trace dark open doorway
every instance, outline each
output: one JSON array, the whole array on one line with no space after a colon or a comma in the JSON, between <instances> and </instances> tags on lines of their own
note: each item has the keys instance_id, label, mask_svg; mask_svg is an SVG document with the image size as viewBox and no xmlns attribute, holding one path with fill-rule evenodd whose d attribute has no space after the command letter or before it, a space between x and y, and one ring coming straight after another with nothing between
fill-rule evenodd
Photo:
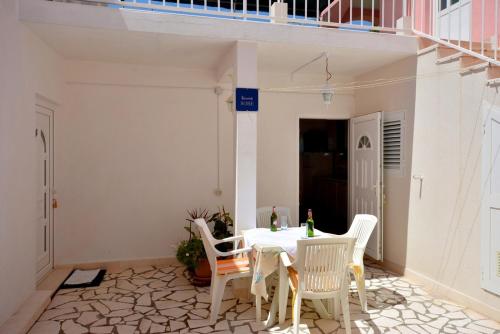
<instances>
[{"instance_id":1,"label":"dark open doorway","mask_svg":"<svg viewBox=\"0 0 500 334\"><path fill-rule=\"evenodd\" d=\"M312 209L316 228L325 232L340 234L347 232L348 226L348 148L348 120L300 119L300 155L299 162L300 170L299 174L300 182L299 198L300 204L300 222L305 221L308 209Z\"/></svg>"}]
</instances>

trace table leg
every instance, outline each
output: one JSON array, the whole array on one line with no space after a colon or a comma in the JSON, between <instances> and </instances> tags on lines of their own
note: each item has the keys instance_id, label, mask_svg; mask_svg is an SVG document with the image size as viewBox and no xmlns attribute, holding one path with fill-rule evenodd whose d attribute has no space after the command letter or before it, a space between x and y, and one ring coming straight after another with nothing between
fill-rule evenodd
<instances>
[{"instance_id":1,"label":"table leg","mask_svg":"<svg viewBox=\"0 0 500 334\"><path fill-rule=\"evenodd\" d=\"M274 294L269 312L268 317L265 324L266 328L268 328L274 325L277 311L278 307L279 295L279 289L275 289L275 293Z\"/></svg>"},{"instance_id":2,"label":"table leg","mask_svg":"<svg viewBox=\"0 0 500 334\"><path fill-rule=\"evenodd\" d=\"M287 305L289 288L288 277L287 269L280 261L279 272L279 286L277 290L279 291L279 324L283 324L285 322Z\"/></svg>"},{"instance_id":3,"label":"table leg","mask_svg":"<svg viewBox=\"0 0 500 334\"><path fill-rule=\"evenodd\" d=\"M255 297L256 305L256 321L260 322L261 320L261 297L260 295L256 295Z\"/></svg>"}]
</instances>

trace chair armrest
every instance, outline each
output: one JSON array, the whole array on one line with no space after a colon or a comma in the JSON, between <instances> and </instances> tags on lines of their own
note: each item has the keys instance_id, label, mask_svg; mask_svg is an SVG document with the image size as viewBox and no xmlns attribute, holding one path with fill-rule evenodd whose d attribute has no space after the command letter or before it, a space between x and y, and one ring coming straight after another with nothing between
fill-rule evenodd
<instances>
[{"instance_id":1,"label":"chair armrest","mask_svg":"<svg viewBox=\"0 0 500 334\"><path fill-rule=\"evenodd\" d=\"M282 263L285 267L289 267L292 266L292 263L289 258L287 253L285 252L281 252L280 255L280 259Z\"/></svg>"},{"instance_id":2,"label":"chair armrest","mask_svg":"<svg viewBox=\"0 0 500 334\"><path fill-rule=\"evenodd\" d=\"M347 232L343 234L324 233L324 234L332 237L348 237L348 232Z\"/></svg>"},{"instance_id":3,"label":"chair armrest","mask_svg":"<svg viewBox=\"0 0 500 334\"><path fill-rule=\"evenodd\" d=\"M243 238L243 236L232 236L234 237L230 237L222 239L216 239L216 242L213 244L218 244L226 242L230 242L240 240L244 239Z\"/></svg>"},{"instance_id":4,"label":"chair armrest","mask_svg":"<svg viewBox=\"0 0 500 334\"><path fill-rule=\"evenodd\" d=\"M242 248L226 252L222 252L217 250L216 251L217 256L225 256L223 257L234 255L246 253L250 253L252 250L251 246L246 248Z\"/></svg>"}]
</instances>

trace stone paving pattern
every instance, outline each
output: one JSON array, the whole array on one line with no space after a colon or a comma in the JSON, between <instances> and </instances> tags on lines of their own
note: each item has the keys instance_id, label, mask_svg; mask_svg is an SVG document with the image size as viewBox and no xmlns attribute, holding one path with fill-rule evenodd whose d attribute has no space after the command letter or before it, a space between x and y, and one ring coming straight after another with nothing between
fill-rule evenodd
<instances>
[{"instance_id":1,"label":"stone paving pattern","mask_svg":"<svg viewBox=\"0 0 500 334\"><path fill-rule=\"evenodd\" d=\"M207 320L210 306L209 289L192 286L183 267L179 266L130 268L119 273L108 273L99 287L91 288L60 290L28 334L48 334L65 333L69 334L92 333L132 334L173 333L291 333L291 311L289 306L286 324L266 329L262 324L255 321L255 307L251 301L233 298L231 286L226 288L219 321L215 326L209 326ZM419 287L372 264L367 269L367 292L369 307L368 313L361 312L354 283L351 287L350 305L352 333L458 333L463 334L482 333L487 334L500 333L500 324L475 312L449 302L431 297ZM310 301L304 300L301 312L301 333L345 333L343 322L319 318ZM267 316L268 304L263 304L263 316Z\"/></svg>"}]
</instances>

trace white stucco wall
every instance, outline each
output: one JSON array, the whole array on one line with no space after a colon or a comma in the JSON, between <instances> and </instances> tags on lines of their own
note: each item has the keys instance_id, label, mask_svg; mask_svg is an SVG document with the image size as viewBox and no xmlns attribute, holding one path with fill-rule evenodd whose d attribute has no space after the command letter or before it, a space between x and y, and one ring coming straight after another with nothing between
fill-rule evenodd
<instances>
[{"instance_id":1,"label":"white stucco wall","mask_svg":"<svg viewBox=\"0 0 500 334\"><path fill-rule=\"evenodd\" d=\"M413 122L415 99L415 79L410 79L416 74L416 57L411 57L355 78L361 84L381 79L402 78L409 78L408 80L395 84L371 88L358 89L355 96L356 106L356 115L362 115L378 111L386 113L399 112L404 112L404 122L402 157L402 174L384 171L384 194L385 194L383 219L384 247L384 262L389 268L403 273L406 261L408 209L411 174L411 158L413 134Z\"/></svg>"},{"instance_id":2,"label":"white stucco wall","mask_svg":"<svg viewBox=\"0 0 500 334\"><path fill-rule=\"evenodd\" d=\"M21 24L17 20L17 0L0 1L0 284L0 324L5 321L35 289L35 226L36 216L35 141L34 137L35 121L35 93L40 94L56 102L62 102L59 57Z\"/></svg>"},{"instance_id":3,"label":"white stucco wall","mask_svg":"<svg viewBox=\"0 0 500 334\"><path fill-rule=\"evenodd\" d=\"M233 116L225 101L230 92L229 85L221 97L220 106L222 197L215 196L216 178L216 98L211 89L198 89L216 86L213 72L175 70L157 67L70 61L66 61L67 107L56 119L56 187L60 206L56 212L56 264L75 263L127 259L153 258L174 256L176 244L187 236L184 230L186 208L205 207L213 210L222 204L233 212L234 200L234 175ZM298 117L346 118L354 112L354 100L352 95L339 95L332 106L326 109L319 94L274 93L263 90L260 96L260 108L258 116L258 165L257 205L283 205L291 207L294 220L298 209ZM261 87L279 87L279 77L267 73L260 82ZM173 85L186 87L177 89L167 88Z\"/></svg>"},{"instance_id":4,"label":"white stucco wall","mask_svg":"<svg viewBox=\"0 0 500 334\"><path fill-rule=\"evenodd\" d=\"M436 65L436 54L432 52L419 57L417 69L419 77L416 88L414 143L412 173L424 176L422 198L419 198L419 181L412 180L411 185L408 230L408 246L406 264L406 274L425 283L430 290L476 309L498 320L500 316L500 297L480 289L480 243L481 160L482 120L484 111L479 107L484 100L500 105L496 88L485 87L486 75L485 71L463 75L459 74L459 62Z\"/></svg>"},{"instance_id":5,"label":"white stucco wall","mask_svg":"<svg viewBox=\"0 0 500 334\"><path fill-rule=\"evenodd\" d=\"M232 137L233 127L232 118L224 101L227 94L220 99L222 157L222 197L214 195L217 184L216 137L216 96L211 89L198 89L213 85L211 72L169 71L154 67L80 62L67 62L66 69L68 105L67 112L56 118L56 142L57 146L56 167L56 185L60 207L56 213L56 264L132 259L157 258L175 255L175 245L187 236L185 229L186 209L201 208L216 209L220 204L232 211L234 203ZM169 85L199 87L170 89Z\"/></svg>"},{"instance_id":6,"label":"white stucco wall","mask_svg":"<svg viewBox=\"0 0 500 334\"><path fill-rule=\"evenodd\" d=\"M304 118L333 119L348 119L354 114L354 94L336 94L331 105L324 105L320 94L279 93L274 92L262 94L262 109L259 115L258 126L257 206L283 205L291 209L291 217L297 227L299 218L304 221L305 217L297 217L299 210L299 119Z\"/></svg>"}]
</instances>

